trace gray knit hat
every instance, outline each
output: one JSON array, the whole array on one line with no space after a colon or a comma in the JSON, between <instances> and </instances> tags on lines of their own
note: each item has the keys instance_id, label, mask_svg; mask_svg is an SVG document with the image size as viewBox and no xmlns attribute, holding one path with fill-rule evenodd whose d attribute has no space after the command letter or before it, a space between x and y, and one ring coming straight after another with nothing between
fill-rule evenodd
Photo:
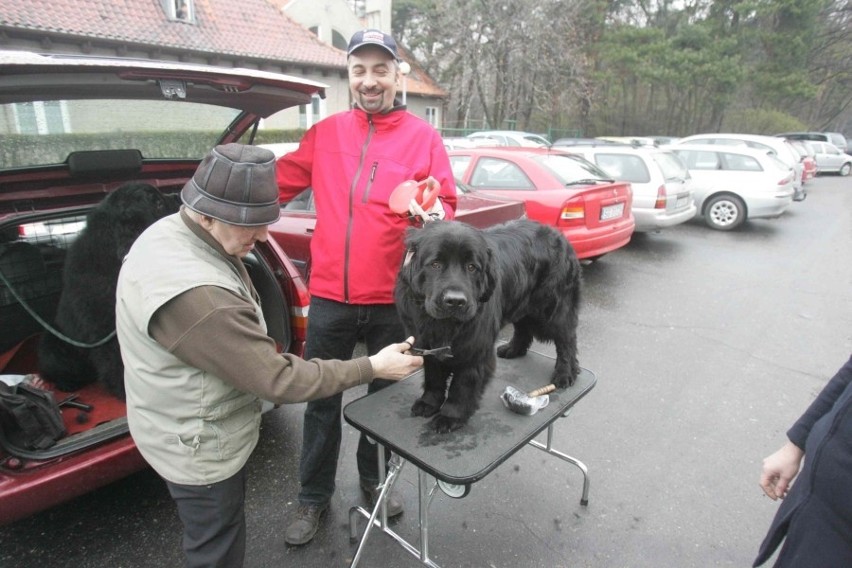
<instances>
[{"instance_id":1,"label":"gray knit hat","mask_svg":"<svg viewBox=\"0 0 852 568\"><path fill-rule=\"evenodd\" d=\"M232 143L215 147L203 160L192 177L182 189L181 199L187 207L199 213L233 225L246 226L262 226L275 222L281 216L275 172L275 156L270 150L254 146Z\"/></svg>"}]
</instances>

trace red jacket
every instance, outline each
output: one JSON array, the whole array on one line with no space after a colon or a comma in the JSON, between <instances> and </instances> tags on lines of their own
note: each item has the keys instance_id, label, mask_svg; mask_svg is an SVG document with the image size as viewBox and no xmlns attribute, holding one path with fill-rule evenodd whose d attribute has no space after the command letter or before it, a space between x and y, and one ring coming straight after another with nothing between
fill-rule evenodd
<instances>
[{"instance_id":1,"label":"red jacket","mask_svg":"<svg viewBox=\"0 0 852 568\"><path fill-rule=\"evenodd\" d=\"M354 304L392 304L395 279L402 259L404 230L411 225L406 216L401 216L389 210L388 199L393 189L403 181L412 180L420 181L431 175L441 183L440 197L448 220L453 217L456 204L455 182L448 157L439 133L426 122L400 107L385 114L368 114L358 108L336 114L319 122L305 134L298 149L279 158L276 167L280 200L286 203L307 187L313 187L318 222L311 240L311 258L310 293L319 297Z\"/></svg>"}]
</instances>

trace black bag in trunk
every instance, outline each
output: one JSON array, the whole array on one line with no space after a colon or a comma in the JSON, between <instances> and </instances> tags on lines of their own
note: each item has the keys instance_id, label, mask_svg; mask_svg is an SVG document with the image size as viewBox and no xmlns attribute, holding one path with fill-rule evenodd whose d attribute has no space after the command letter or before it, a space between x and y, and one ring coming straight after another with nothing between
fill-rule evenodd
<instances>
[{"instance_id":1,"label":"black bag in trunk","mask_svg":"<svg viewBox=\"0 0 852 568\"><path fill-rule=\"evenodd\" d=\"M66 432L60 409L51 392L33 386L24 382L12 387L0 380L0 429L2 433L0 441L11 454L14 447L26 450L44 450L54 445Z\"/></svg>"}]
</instances>

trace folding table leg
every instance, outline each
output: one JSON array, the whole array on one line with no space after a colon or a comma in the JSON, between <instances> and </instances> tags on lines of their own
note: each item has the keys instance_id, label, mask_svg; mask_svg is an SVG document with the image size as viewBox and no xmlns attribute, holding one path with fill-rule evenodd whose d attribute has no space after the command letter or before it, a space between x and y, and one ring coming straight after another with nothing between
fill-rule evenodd
<instances>
[{"instance_id":1,"label":"folding table leg","mask_svg":"<svg viewBox=\"0 0 852 568\"><path fill-rule=\"evenodd\" d=\"M553 428L553 422L548 426L547 433L547 440L546 445L536 440L529 440L529 444L544 451L549 454L559 458L574 465L580 469L583 474L583 491L580 503L583 507L588 505L590 481L587 466L582 462L575 458L556 450L552 448Z\"/></svg>"},{"instance_id":2,"label":"folding table leg","mask_svg":"<svg viewBox=\"0 0 852 568\"><path fill-rule=\"evenodd\" d=\"M377 516L381 513L381 529L386 530L387 521L386 510L386 499L389 494L404 463L402 459L396 459L392 461L391 465L386 478L384 470L385 456L383 447L380 443L378 450L380 485L381 489L366 526L355 555L349 567L354 568L357 564L371 530L376 521ZM350 511L350 539L355 531L354 517L359 511L358 507L353 507Z\"/></svg>"}]
</instances>

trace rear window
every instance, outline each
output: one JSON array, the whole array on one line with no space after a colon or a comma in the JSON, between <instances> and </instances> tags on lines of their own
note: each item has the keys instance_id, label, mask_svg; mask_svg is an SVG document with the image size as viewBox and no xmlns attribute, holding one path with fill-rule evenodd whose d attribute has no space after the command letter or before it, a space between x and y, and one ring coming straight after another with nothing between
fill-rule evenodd
<instances>
[{"instance_id":1,"label":"rear window","mask_svg":"<svg viewBox=\"0 0 852 568\"><path fill-rule=\"evenodd\" d=\"M609 174L584 158L580 156L561 154L540 154L532 158L553 174L562 183L567 185L582 180L590 180L611 181Z\"/></svg>"},{"instance_id":2,"label":"rear window","mask_svg":"<svg viewBox=\"0 0 852 568\"><path fill-rule=\"evenodd\" d=\"M618 180L627 181L635 183L648 183L651 179L650 173L642 157L637 155L623 154L615 154L597 153L594 157L596 163L606 172Z\"/></svg>"},{"instance_id":3,"label":"rear window","mask_svg":"<svg viewBox=\"0 0 852 568\"><path fill-rule=\"evenodd\" d=\"M653 158L659 166L666 180L674 180L678 179L682 180L688 178L688 172L685 164L676 154L668 152L657 152L653 154Z\"/></svg>"},{"instance_id":4,"label":"rear window","mask_svg":"<svg viewBox=\"0 0 852 568\"><path fill-rule=\"evenodd\" d=\"M48 165L63 163L71 151L119 149L139 149L145 158L201 159L220 137L225 127L232 122L239 112L235 109L185 102L120 99L100 99L96 100L42 100L0 105L0 136L3 140L0 150L0 169Z\"/></svg>"}]
</instances>

